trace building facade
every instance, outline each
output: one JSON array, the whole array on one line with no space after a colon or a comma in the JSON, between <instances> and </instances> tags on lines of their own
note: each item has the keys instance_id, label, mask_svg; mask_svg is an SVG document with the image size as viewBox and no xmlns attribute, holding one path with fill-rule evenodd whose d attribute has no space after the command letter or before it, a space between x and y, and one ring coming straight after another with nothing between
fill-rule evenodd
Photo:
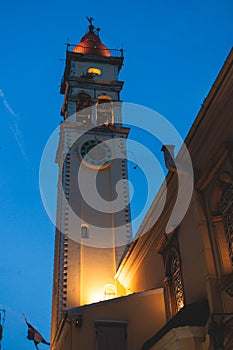
<instances>
[{"instance_id":1,"label":"building facade","mask_svg":"<svg viewBox=\"0 0 233 350\"><path fill-rule=\"evenodd\" d=\"M141 350L176 350L212 350L233 348L233 117L233 50L229 55L201 108L185 140L193 164L194 176L194 187L190 204L185 216L179 225L167 233L166 226L177 198L179 168L171 165L174 158L171 148L163 147L168 173L131 245L127 245L131 239L130 212L127 187L121 188L127 204L118 214L110 213L106 216L95 212L82 201L80 191L74 186L81 160L85 161L84 175L86 179L100 167L100 192L106 200L114 199L112 183L127 179L127 163L125 159L111 160L112 149L105 148L92 155L90 150L110 139L121 139L123 144L118 145L125 155L125 144L129 130L122 126L120 102L120 93L123 83L117 79L124 58L113 55L101 42L91 22L89 30L72 52L67 52L66 67L61 91L64 95L62 113L66 122L62 123L57 160L60 171L58 191L58 228L56 236L51 349L55 350ZM112 245L97 247L92 241L94 233L103 234L97 228L103 226L111 233ZM161 200L165 201L164 210L152 228L142 235L143 228L155 214ZM182 147L177 157L178 165L185 161ZM103 109L98 123L98 107ZM75 115L74 120L69 120L70 115ZM95 289L95 299L90 296ZM123 226L126 230L117 230ZM130 224L121 225L123 221ZM120 236L120 243L116 243Z\"/></svg>"},{"instance_id":2,"label":"building facade","mask_svg":"<svg viewBox=\"0 0 233 350\"><path fill-rule=\"evenodd\" d=\"M56 333L64 312L70 308L112 298L118 295L114 276L122 255L127 245L131 240L131 231L128 186L127 177L126 140L130 130L122 125L120 92L124 83L117 78L123 63L123 51L114 51L113 54L102 44L98 34L94 27L90 17L88 31L72 50L67 50L65 70L61 85L61 92L64 96L64 102L61 111L64 120L60 128L60 137L56 160L59 170L57 209L57 227L55 249L52 326L52 339Z\"/></svg>"}]
</instances>

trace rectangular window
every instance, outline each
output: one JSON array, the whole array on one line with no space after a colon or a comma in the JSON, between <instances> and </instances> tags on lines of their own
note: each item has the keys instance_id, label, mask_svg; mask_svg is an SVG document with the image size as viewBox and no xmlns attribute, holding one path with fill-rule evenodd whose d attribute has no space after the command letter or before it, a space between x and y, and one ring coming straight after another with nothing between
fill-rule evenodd
<instances>
[{"instance_id":1,"label":"rectangular window","mask_svg":"<svg viewBox=\"0 0 233 350\"><path fill-rule=\"evenodd\" d=\"M109 321L105 320L107 321L95 321L96 331L95 346L95 350L126 350L127 348L127 323L123 321Z\"/></svg>"},{"instance_id":2,"label":"rectangular window","mask_svg":"<svg viewBox=\"0 0 233 350\"><path fill-rule=\"evenodd\" d=\"M85 225L82 225L81 228L81 238L84 239L85 239L89 238L88 229L89 228Z\"/></svg>"}]
</instances>

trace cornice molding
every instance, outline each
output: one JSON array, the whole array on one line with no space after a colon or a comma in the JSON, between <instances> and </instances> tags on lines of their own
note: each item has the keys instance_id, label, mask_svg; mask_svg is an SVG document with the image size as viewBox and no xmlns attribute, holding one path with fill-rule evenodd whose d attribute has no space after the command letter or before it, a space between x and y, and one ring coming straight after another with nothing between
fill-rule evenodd
<instances>
[{"instance_id":1,"label":"cornice molding","mask_svg":"<svg viewBox=\"0 0 233 350\"><path fill-rule=\"evenodd\" d=\"M177 346L180 347L180 343L183 339L193 341L194 338L199 338L203 340L204 342L205 336L205 327L199 327L183 326L185 327L180 327L174 328L171 330L153 346L153 349L158 350L156 349L163 350L169 349L173 350L177 349Z\"/></svg>"},{"instance_id":2,"label":"cornice molding","mask_svg":"<svg viewBox=\"0 0 233 350\"><path fill-rule=\"evenodd\" d=\"M220 147L212 159L210 159L208 165L207 163L204 171L197 180L195 186L196 190L202 191L206 188L220 168L222 163L228 158L226 157L231 157L233 150L233 144L231 143L225 143L220 146Z\"/></svg>"}]
</instances>

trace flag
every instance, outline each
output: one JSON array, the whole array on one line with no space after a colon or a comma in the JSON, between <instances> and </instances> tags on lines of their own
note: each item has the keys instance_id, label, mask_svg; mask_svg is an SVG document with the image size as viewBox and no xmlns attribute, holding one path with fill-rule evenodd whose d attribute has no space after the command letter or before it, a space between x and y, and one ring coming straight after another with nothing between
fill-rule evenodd
<instances>
[{"instance_id":1,"label":"flag","mask_svg":"<svg viewBox=\"0 0 233 350\"><path fill-rule=\"evenodd\" d=\"M27 339L32 340L33 340L37 350L38 350L38 345L39 343L43 343L47 345L50 345L42 336L27 320L25 316L23 314L26 323L28 327L28 332Z\"/></svg>"}]
</instances>

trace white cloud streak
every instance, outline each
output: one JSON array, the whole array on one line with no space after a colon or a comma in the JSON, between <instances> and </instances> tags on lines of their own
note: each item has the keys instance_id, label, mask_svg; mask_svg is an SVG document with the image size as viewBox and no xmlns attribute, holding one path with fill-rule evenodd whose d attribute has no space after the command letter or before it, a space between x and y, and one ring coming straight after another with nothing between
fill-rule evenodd
<instances>
[{"instance_id":1,"label":"white cloud streak","mask_svg":"<svg viewBox=\"0 0 233 350\"><path fill-rule=\"evenodd\" d=\"M10 123L9 124L10 130L11 130L19 148L24 158L27 159L23 144L22 138L22 134L19 127L18 122L18 116L11 106L10 105L7 100L2 89L0 89L0 97L5 107L11 115L13 117Z\"/></svg>"},{"instance_id":2,"label":"white cloud streak","mask_svg":"<svg viewBox=\"0 0 233 350\"><path fill-rule=\"evenodd\" d=\"M0 88L0 96L2 99L3 103L5 107L10 113L11 115L15 117L17 116L16 114L7 101L4 94L2 90Z\"/></svg>"}]
</instances>

